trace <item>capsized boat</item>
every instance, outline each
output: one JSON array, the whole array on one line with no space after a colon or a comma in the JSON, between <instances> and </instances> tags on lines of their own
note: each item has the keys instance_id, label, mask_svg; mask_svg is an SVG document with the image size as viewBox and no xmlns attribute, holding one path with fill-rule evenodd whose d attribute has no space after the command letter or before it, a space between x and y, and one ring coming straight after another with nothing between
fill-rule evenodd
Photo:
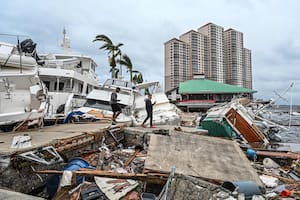
<instances>
[{"instance_id":1,"label":"capsized boat","mask_svg":"<svg viewBox=\"0 0 300 200\"><path fill-rule=\"evenodd\" d=\"M250 112L240 103L241 99L234 99L228 103L221 106L217 106L212 108L208 110L206 117L200 122L201 128L208 130L208 134L212 136L225 137L236 138L240 138L244 141L248 143L261 143L268 144L269 142L265 134L259 128L253 114Z\"/></svg>"},{"instance_id":2,"label":"capsized boat","mask_svg":"<svg viewBox=\"0 0 300 200\"><path fill-rule=\"evenodd\" d=\"M34 125L41 126L43 122L43 118L48 108L48 102L47 89L38 76L38 65L35 59L32 57L33 49L26 48L26 43L21 42L19 48L15 45L1 42L0 45L0 129L3 131L11 131L26 125L29 126Z\"/></svg>"}]
</instances>

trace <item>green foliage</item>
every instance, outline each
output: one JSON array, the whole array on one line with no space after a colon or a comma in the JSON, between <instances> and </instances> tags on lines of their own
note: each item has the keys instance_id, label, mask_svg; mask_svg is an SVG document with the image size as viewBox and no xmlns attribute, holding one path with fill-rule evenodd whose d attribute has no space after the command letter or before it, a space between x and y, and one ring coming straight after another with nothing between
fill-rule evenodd
<instances>
[{"instance_id":1,"label":"green foliage","mask_svg":"<svg viewBox=\"0 0 300 200\"><path fill-rule=\"evenodd\" d=\"M126 66L127 68L127 72L131 73L130 74L130 81L133 81L132 73L133 65L131 61L131 60L128 55L124 54L123 54L121 59L119 59L116 61L122 65Z\"/></svg>"},{"instance_id":2,"label":"green foliage","mask_svg":"<svg viewBox=\"0 0 300 200\"><path fill-rule=\"evenodd\" d=\"M109 64L111 68L112 78L116 78L117 76L116 69L115 71L116 63L116 57L119 55L121 55L121 51L120 47L124 45L121 43L116 44L118 45L114 45L111 39L107 36L102 34L103 35L97 35L93 41L94 42L98 41L103 42L103 44L99 49L107 51L109 55Z\"/></svg>"}]
</instances>

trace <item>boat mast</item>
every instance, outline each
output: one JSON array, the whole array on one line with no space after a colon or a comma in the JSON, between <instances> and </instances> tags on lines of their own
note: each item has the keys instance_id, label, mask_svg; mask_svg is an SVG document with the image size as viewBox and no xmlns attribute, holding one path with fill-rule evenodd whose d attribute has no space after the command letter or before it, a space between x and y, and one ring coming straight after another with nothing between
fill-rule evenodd
<instances>
[{"instance_id":1,"label":"boat mast","mask_svg":"<svg viewBox=\"0 0 300 200\"><path fill-rule=\"evenodd\" d=\"M292 91L294 83L292 83L290 87L291 88L290 93L290 103L289 118L289 130L291 126L292 116Z\"/></svg>"},{"instance_id":2,"label":"boat mast","mask_svg":"<svg viewBox=\"0 0 300 200\"><path fill-rule=\"evenodd\" d=\"M66 36L66 30L64 27L63 32L63 43L60 45L63 47L64 53L65 54L67 55L70 54L70 41L69 37Z\"/></svg>"}]
</instances>

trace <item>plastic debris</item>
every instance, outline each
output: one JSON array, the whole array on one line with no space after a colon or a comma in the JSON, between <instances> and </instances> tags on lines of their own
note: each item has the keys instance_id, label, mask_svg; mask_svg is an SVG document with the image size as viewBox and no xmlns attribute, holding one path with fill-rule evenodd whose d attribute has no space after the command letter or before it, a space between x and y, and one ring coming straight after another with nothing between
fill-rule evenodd
<instances>
[{"instance_id":1,"label":"plastic debris","mask_svg":"<svg viewBox=\"0 0 300 200\"><path fill-rule=\"evenodd\" d=\"M270 176L264 175L263 175L259 176L259 177L264 184L268 187L273 188L277 186L278 184L278 178L277 178Z\"/></svg>"},{"instance_id":2,"label":"plastic debris","mask_svg":"<svg viewBox=\"0 0 300 200\"><path fill-rule=\"evenodd\" d=\"M263 162L264 167L269 169L270 168L275 168L275 169L280 167L276 162L269 158L265 158L264 157Z\"/></svg>"}]
</instances>

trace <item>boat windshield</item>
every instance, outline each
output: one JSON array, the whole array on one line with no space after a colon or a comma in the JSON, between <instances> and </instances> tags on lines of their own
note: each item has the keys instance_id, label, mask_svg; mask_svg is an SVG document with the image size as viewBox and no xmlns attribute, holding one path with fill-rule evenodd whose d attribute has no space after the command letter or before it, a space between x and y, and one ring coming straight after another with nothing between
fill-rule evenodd
<instances>
[{"instance_id":1,"label":"boat windshield","mask_svg":"<svg viewBox=\"0 0 300 200\"><path fill-rule=\"evenodd\" d=\"M104 101L92 99L87 99L86 103L85 101L84 107L89 107L103 110L107 110L111 111L111 106L108 101ZM121 108L123 108L127 105L119 104Z\"/></svg>"},{"instance_id":2,"label":"boat windshield","mask_svg":"<svg viewBox=\"0 0 300 200\"><path fill-rule=\"evenodd\" d=\"M124 87L132 89L133 86L134 88L134 84L132 82L128 81L113 79L108 79L104 84L104 86L113 86L120 87Z\"/></svg>"}]
</instances>

